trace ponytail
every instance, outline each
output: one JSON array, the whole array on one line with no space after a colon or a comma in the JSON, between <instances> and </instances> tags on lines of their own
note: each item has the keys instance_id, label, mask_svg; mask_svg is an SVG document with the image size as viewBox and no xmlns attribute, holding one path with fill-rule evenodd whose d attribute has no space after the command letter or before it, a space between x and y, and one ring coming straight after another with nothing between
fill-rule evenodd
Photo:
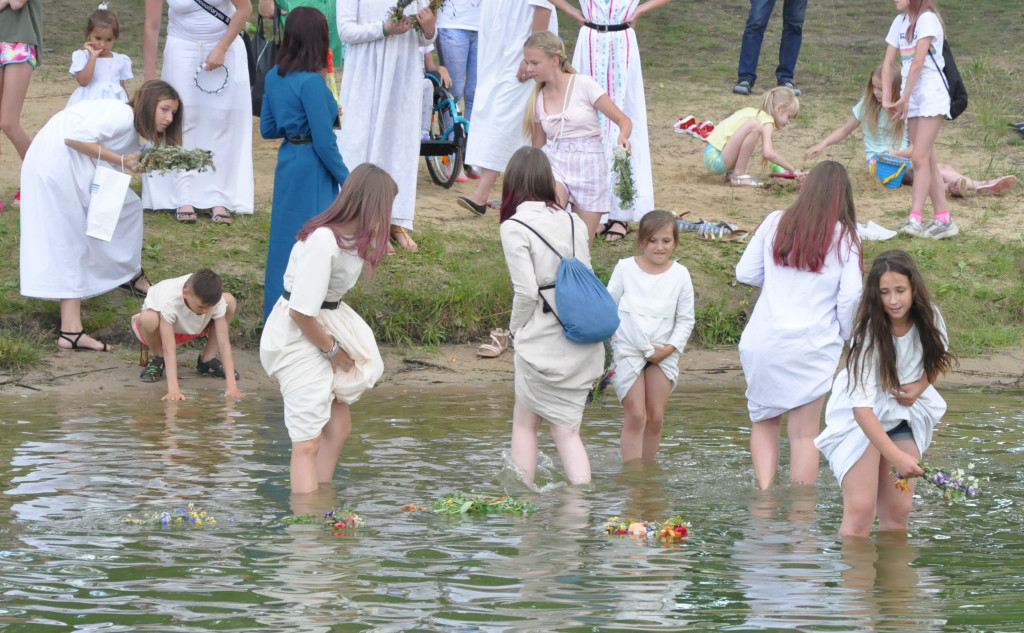
<instances>
[{"instance_id":1,"label":"ponytail","mask_svg":"<svg viewBox=\"0 0 1024 633\"><path fill-rule=\"evenodd\" d=\"M572 66L567 57L564 44L560 38L552 32L544 30L535 32L527 39L524 45L524 50L529 49L542 51L549 58L558 58L560 72L567 74L576 74L576 70ZM524 113L523 122L523 130L527 137L532 138L535 128L535 121L537 117L536 107L538 94L544 87L547 82L535 82Z\"/></svg>"}]
</instances>

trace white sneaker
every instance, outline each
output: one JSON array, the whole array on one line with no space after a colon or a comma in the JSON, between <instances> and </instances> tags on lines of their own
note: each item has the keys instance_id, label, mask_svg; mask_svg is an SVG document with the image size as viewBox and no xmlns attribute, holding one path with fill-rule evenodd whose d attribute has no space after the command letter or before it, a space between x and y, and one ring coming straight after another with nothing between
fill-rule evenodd
<instances>
[{"instance_id":1,"label":"white sneaker","mask_svg":"<svg viewBox=\"0 0 1024 633\"><path fill-rule=\"evenodd\" d=\"M907 220L895 228L898 234L916 237L922 237L926 236L925 230L920 221Z\"/></svg>"},{"instance_id":2,"label":"white sneaker","mask_svg":"<svg viewBox=\"0 0 1024 633\"><path fill-rule=\"evenodd\" d=\"M955 223L951 220L948 224L933 220L926 230L926 237L936 240L950 238L957 235L959 231Z\"/></svg>"}]
</instances>

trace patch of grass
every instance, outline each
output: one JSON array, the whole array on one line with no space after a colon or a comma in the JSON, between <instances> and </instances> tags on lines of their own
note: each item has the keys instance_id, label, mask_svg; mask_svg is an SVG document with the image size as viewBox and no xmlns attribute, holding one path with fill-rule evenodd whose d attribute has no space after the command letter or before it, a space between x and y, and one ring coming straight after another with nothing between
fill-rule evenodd
<instances>
[{"instance_id":1,"label":"patch of grass","mask_svg":"<svg viewBox=\"0 0 1024 633\"><path fill-rule=\"evenodd\" d=\"M40 351L34 346L32 342L20 336L10 336L4 331L0 336L0 371L19 372L39 362L40 358Z\"/></svg>"},{"instance_id":2,"label":"patch of grass","mask_svg":"<svg viewBox=\"0 0 1024 633\"><path fill-rule=\"evenodd\" d=\"M696 321L695 326L696 339L704 346L734 345L738 343L746 317L746 313L736 310L728 310L719 305L708 305L695 310Z\"/></svg>"}]
</instances>

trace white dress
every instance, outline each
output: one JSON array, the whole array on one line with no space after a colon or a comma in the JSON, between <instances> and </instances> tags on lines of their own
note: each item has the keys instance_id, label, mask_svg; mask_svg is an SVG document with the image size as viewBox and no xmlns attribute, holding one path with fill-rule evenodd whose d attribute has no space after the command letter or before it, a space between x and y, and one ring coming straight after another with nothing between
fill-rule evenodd
<instances>
[{"instance_id":1,"label":"white dress","mask_svg":"<svg viewBox=\"0 0 1024 633\"><path fill-rule=\"evenodd\" d=\"M550 31L557 34L557 23L553 5L545 0L486 0L481 7L477 60L478 73L471 130L467 140L466 163L472 166L503 172L514 151L530 142L523 131L523 117L534 83L530 80L520 83L516 77L523 57L523 45L531 34L535 8L551 9Z\"/></svg>"},{"instance_id":2,"label":"white dress","mask_svg":"<svg viewBox=\"0 0 1024 633\"><path fill-rule=\"evenodd\" d=\"M736 267L737 281L763 288L739 342L740 360L747 383L746 397L751 421L755 422L772 418L816 399L828 392L846 339L850 337L853 318L861 297L862 283L860 244L855 238L836 245L841 225L837 224L833 245L820 272L815 273L775 264L772 253L774 237L783 211L773 211L756 230Z\"/></svg>"},{"instance_id":3,"label":"white dress","mask_svg":"<svg viewBox=\"0 0 1024 633\"><path fill-rule=\"evenodd\" d=\"M945 116L949 114L950 96L942 74L944 63L943 51L944 35L942 24L935 12L927 11L920 15L915 26L914 38L911 42L906 39L906 33L909 23L909 17L904 13L895 18L886 37L886 43L896 48L900 59L902 80L901 89L905 86L918 41L926 37L932 37L930 46L931 54L926 57L921 73L910 97L908 108L908 118L918 117Z\"/></svg>"},{"instance_id":4,"label":"white dress","mask_svg":"<svg viewBox=\"0 0 1024 633\"><path fill-rule=\"evenodd\" d=\"M830 466L840 485L846 473L863 455L870 442L853 416L853 407L871 407L887 433L906 419L912 431L917 448L922 456L930 444L934 428L945 412L947 404L931 384L911 406L903 406L880 384L878 355L874 353L862 367L862 378L854 388L850 388L848 371L844 368L837 376L825 412L826 429L815 439L815 445L829 462ZM900 384L915 382L924 376L921 345L916 326L912 327L903 337L893 337L896 353L897 373ZM936 309L936 324L946 342L947 336L943 319Z\"/></svg>"},{"instance_id":5,"label":"white dress","mask_svg":"<svg viewBox=\"0 0 1024 633\"><path fill-rule=\"evenodd\" d=\"M321 227L293 246L284 277L284 285L291 299L279 298L266 322L260 341L260 361L267 374L277 379L284 399L285 423L293 443L316 438L330 417L331 404L336 400L350 404L358 400L364 391L373 387L383 374L383 365L372 330L350 307L341 302L336 309L321 309L324 302L338 302L358 281L364 262L355 251L340 248L331 228ZM315 318L352 358L356 365L348 371L333 371L331 363L315 345L303 334L289 314L290 309Z\"/></svg>"},{"instance_id":6,"label":"white dress","mask_svg":"<svg viewBox=\"0 0 1024 633\"><path fill-rule=\"evenodd\" d=\"M137 151L139 143L131 107L116 100L89 100L71 106L55 114L35 136L23 163L21 177L20 279L22 296L48 299L88 298L108 291L129 280L140 270L143 229L142 209L138 196L129 189L112 238L109 242L85 236L91 185L97 165L96 158L81 154L64 144L66 139L98 144L122 156ZM101 164L119 170L121 165Z\"/></svg>"},{"instance_id":7,"label":"white dress","mask_svg":"<svg viewBox=\"0 0 1024 633\"><path fill-rule=\"evenodd\" d=\"M96 61L92 78L89 84L76 88L68 100L67 106L86 100L115 99L127 103L129 99L126 91L122 86L120 82L133 79L132 64L130 57L112 51L112 58L99 57ZM72 56L72 63L69 70L70 74L75 75L86 67L91 52L83 49L75 51Z\"/></svg>"},{"instance_id":8,"label":"white dress","mask_svg":"<svg viewBox=\"0 0 1024 633\"><path fill-rule=\"evenodd\" d=\"M393 0L346 0L337 6L337 25L340 38L347 46L339 97L344 114L339 144L345 164L351 169L362 163L373 163L387 171L398 184L398 194L393 204L391 224L413 229L419 161L421 108L423 96L424 66L419 47L432 43L413 29L403 34L384 37L383 26L389 11L395 4ZM406 14L415 15L420 0L406 8Z\"/></svg>"},{"instance_id":9,"label":"white dress","mask_svg":"<svg viewBox=\"0 0 1024 633\"><path fill-rule=\"evenodd\" d=\"M607 288L619 307L620 326L612 337L614 371L610 380L621 402L647 363L647 357L654 353L654 344L671 345L676 349L657 365L675 388L679 370L679 359L695 324L693 287L688 269L674 261L669 269L659 274L650 274L643 271L637 263L635 256L619 260L614 269Z\"/></svg>"},{"instance_id":10,"label":"white dress","mask_svg":"<svg viewBox=\"0 0 1024 633\"><path fill-rule=\"evenodd\" d=\"M571 65L579 72L594 77L610 98L631 120L633 128L630 137L632 170L637 196L633 209L619 209L618 197L612 196L612 209L609 215L611 220L637 221L646 213L654 209L654 192L649 143L646 101L637 39L633 28L603 33L583 25L580 29ZM580 8L588 21L597 24L625 24L635 13L639 0L589 0L580 2ZM608 160L609 189L615 187L611 169L612 153L620 131L613 122L602 114L600 118L602 139L605 144Z\"/></svg>"},{"instance_id":11,"label":"white dress","mask_svg":"<svg viewBox=\"0 0 1024 633\"><path fill-rule=\"evenodd\" d=\"M168 0L168 25L163 57L162 78L178 90L184 111L182 146L187 149L203 148L212 151L215 170L179 172L148 175L143 179L143 206L148 209L175 209L186 204L203 209L220 205L237 214L252 214L254 207L254 185L252 151L252 112L247 60L244 43L236 37L225 56L228 82L222 92L209 95L194 85L196 71L226 31L226 24L213 16L193 0ZM223 68L199 73L198 82L205 90L214 91L222 85L225 76ZM208 0L211 4L229 17L236 11L230 0Z\"/></svg>"},{"instance_id":12,"label":"white dress","mask_svg":"<svg viewBox=\"0 0 1024 633\"><path fill-rule=\"evenodd\" d=\"M575 430L580 427L588 393L603 371L604 352L603 343L580 344L569 341L564 335L562 327L553 314L544 312L538 288L555 282L560 258L531 231L517 222L508 220L500 225L501 242L514 290L513 304L509 327L514 339L515 397L532 412L561 427ZM513 217L529 225L563 255L570 255L575 247L576 258L590 267L587 229L580 217L562 210L549 208L543 202L524 202ZM557 313L553 291L545 294ZM573 242L571 224L575 225Z\"/></svg>"}]
</instances>

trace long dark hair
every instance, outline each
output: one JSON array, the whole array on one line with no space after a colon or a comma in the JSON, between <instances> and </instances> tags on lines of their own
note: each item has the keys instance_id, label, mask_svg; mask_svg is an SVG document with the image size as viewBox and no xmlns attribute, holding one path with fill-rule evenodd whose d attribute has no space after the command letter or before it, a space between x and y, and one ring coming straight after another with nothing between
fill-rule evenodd
<instances>
[{"instance_id":1,"label":"long dark hair","mask_svg":"<svg viewBox=\"0 0 1024 633\"><path fill-rule=\"evenodd\" d=\"M308 7L297 7L289 12L286 20L283 39L276 60L279 76L295 71L321 72L327 67L328 53L330 49L328 28L326 18L319 10Z\"/></svg>"},{"instance_id":2,"label":"long dark hair","mask_svg":"<svg viewBox=\"0 0 1024 633\"><path fill-rule=\"evenodd\" d=\"M386 254L393 202L398 192L397 184L385 170L371 163L361 163L349 174L336 200L323 212L307 221L296 237L302 242L315 230L324 226L331 229L340 248L354 251L370 266L370 273L374 272L377 262ZM358 228L350 239L340 233L337 226L358 218Z\"/></svg>"},{"instance_id":3,"label":"long dark hair","mask_svg":"<svg viewBox=\"0 0 1024 633\"><path fill-rule=\"evenodd\" d=\"M860 240L857 233L854 203L851 184L845 168L835 161L825 161L815 166L808 175L797 199L782 215L773 242L773 258L776 264L816 273L820 272L830 251L834 248L837 257L841 262L843 246L860 250ZM838 221L841 227L838 239L834 240L835 228Z\"/></svg>"},{"instance_id":4,"label":"long dark hair","mask_svg":"<svg viewBox=\"0 0 1024 633\"><path fill-rule=\"evenodd\" d=\"M895 347L889 317L884 307L879 288L880 277L888 271L905 276L909 281L912 294L912 304L908 315L918 334L922 350L924 372L929 382L933 383L939 375L950 371L957 363L956 358L947 349L948 342L937 324L938 317L923 278L911 256L902 250L889 250L878 255L873 262L864 286L864 292L855 322L846 364L850 377L850 385L854 387L861 378L865 362L869 362L874 351L879 359L879 375L883 389L895 390L900 388Z\"/></svg>"},{"instance_id":5,"label":"long dark hair","mask_svg":"<svg viewBox=\"0 0 1024 633\"><path fill-rule=\"evenodd\" d=\"M164 145L173 146L180 146L182 142L184 111L184 106L177 91L167 82L160 80L150 80L137 89L130 103L134 116L134 126L137 133L143 140L155 142L162 141ZM178 102L178 108L170 125L161 133L157 133L155 126L155 115L157 106L161 100L174 100Z\"/></svg>"},{"instance_id":6,"label":"long dark hair","mask_svg":"<svg viewBox=\"0 0 1024 633\"><path fill-rule=\"evenodd\" d=\"M549 159L539 148L524 146L517 150L510 159L503 177L502 202L500 212L500 223L514 215L519 205L527 201L541 201L552 207L561 208L557 203L555 183Z\"/></svg>"}]
</instances>

